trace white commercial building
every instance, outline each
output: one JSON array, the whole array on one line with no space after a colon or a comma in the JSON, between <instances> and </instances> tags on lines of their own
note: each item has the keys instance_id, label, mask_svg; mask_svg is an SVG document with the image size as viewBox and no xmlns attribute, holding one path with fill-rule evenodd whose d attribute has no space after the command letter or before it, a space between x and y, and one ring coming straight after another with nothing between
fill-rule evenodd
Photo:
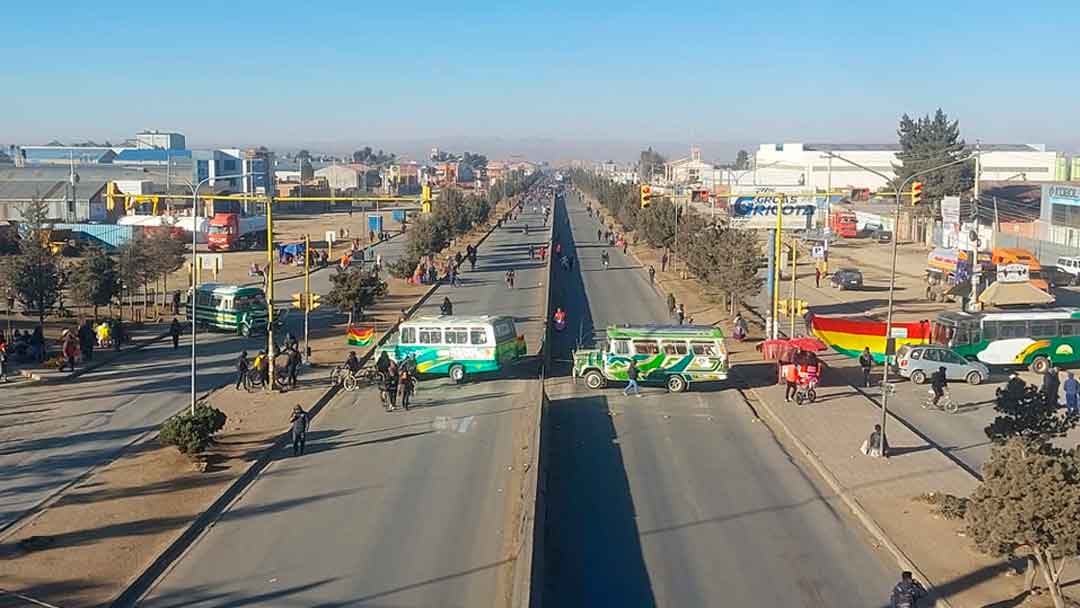
<instances>
[{"instance_id":1,"label":"white commercial building","mask_svg":"<svg viewBox=\"0 0 1080 608\"><path fill-rule=\"evenodd\" d=\"M901 149L898 144L820 144L784 143L780 144L762 144L754 155L752 169L739 178L739 186L803 186L823 190L831 183L833 188L862 188L879 189L887 185L887 181L874 173L879 172L894 178L893 164L900 164L897 155ZM1057 179L1060 153L1045 150L1045 145L1023 144L981 144L980 181L1016 181L1045 182ZM867 168L862 168L835 158L830 161L829 152Z\"/></svg>"},{"instance_id":2,"label":"white commercial building","mask_svg":"<svg viewBox=\"0 0 1080 608\"><path fill-rule=\"evenodd\" d=\"M155 130L147 130L136 133L136 148L144 149L182 150L186 148L186 140L184 135L174 132L167 132Z\"/></svg>"},{"instance_id":3,"label":"white commercial building","mask_svg":"<svg viewBox=\"0 0 1080 608\"><path fill-rule=\"evenodd\" d=\"M668 184L690 187L698 187L714 192L718 186L727 184L727 173L713 164L702 160L700 148L693 146L689 157L674 160L665 164L665 179Z\"/></svg>"}]
</instances>

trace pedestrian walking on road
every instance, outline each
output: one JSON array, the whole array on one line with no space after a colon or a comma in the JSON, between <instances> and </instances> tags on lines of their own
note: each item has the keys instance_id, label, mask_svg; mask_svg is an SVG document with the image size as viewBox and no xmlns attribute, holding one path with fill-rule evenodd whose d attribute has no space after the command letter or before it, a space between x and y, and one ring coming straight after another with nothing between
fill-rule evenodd
<instances>
[{"instance_id":1,"label":"pedestrian walking on road","mask_svg":"<svg viewBox=\"0 0 1080 608\"><path fill-rule=\"evenodd\" d=\"M7 376L8 352L7 342L5 340L2 333L0 333L0 382L5 383L8 381Z\"/></svg>"},{"instance_id":2,"label":"pedestrian walking on road","mask_svg":"<svg viewBox=\"0 0 1080 608\"><path fill-rule=\"evenodd\" d=\"M397 388L398 396L398 401L406 411L408 411L414 387L414 380L407 367L403 366L399 373Z\"/></svg>"},{"instance_id":3,"label":"pedestrian walking on road","mask_svg":"<svg viewBox=\"0 0 1080 608\"><path fill-rule=\"evenodd\" d=\"M890 600L890 608L917 608L921 600L927 596L926 590L919 582L914 580L911 571L903 571L901 580L893 589Z\"/></svg>"},{"instance_id":4,"label":"pedestrian walking on road","mask_svg":"<svg viewBox=\"0 0 1080 608\"><path fill-rule=\"evenodd\" d=\"M180 291L178 290L173 293L172 298L172 307L174 315L178 315L180 310L181 296Z\"/></svg>"},{"instance_id":5,"label":"pedestrian walking on road","mask_svg":"<svg viewBox=\"0 0 1080 608\"><path fill-rule=\"evenodd\" d=\"M531 260L535 259L535 246L531 243L528 248L529 258Z\"/></svg>"},{"instance_id":6,"label":"pedestrian walking on road","mask_svg":"<svg viewBox=\"0 0 1080 608\"><path fill-rule=\"evenodd\" d=\"M628 240L624 237L623 236L622 247L622 251L624 255L627 255L628 251Z\"/></svg>"},{"instance_id":7,"label":"pedestrian walking on road","mask_svg":"<svg viewBox=\"0 0 1080 608\"><path fill-rule=\"evenodd\" d=\"M509 289L513 289L514 287L515 272L512 268L506 271L505 280L506 284Z\"/></svg>"},{"instance_id":8,"label":"pedestrian walking on road","mask_svg":"<svg viewBox=\"0 0 1080 608\"><path fill-rule=\"evenodd\" d=\"M871 369L874 363L873 357L870 351L869 347L865 347L859 358L859 363L863 373L864 387L871 387Z\"/></svg>"},{"instance_id":9,"label":"pedestrian walking on road","mask_svg":"<svg viewBox=\"0 0 1080 608\"><path fill-rule=\"evenodd\" d=\"M603 238L603 233L602 229L597 228L597 240L602 242Z\"/></svg>"},{"instance_id":10,"label":"pedestrian walking on road","mask_svg":"<svg viewBox=\"0 0 1080 608\"><path fill-rule=\"evenodd\" d=\"M667 306L670 316L674 316L676 308L676 300L673 293L667 293Z\"/></svg>"},{"instance_id":11,"label":"pedestrian walking on road","mask_svg":"<svg viewBox=\"0 0 1080 608\"><path fill-rule=\"evenodd\" d=\"M783 379L785 383L785 402L791 402L795 396L797 391L798 375L798 368L795 362L781 362L781 371Z\"/></svg>"},{"instance_id":12,"label":"pedestrian walking on road","mask_svg":"<svg viewBox=\"0 0 1080 608\"><path fill-rule=\"evenodd\" d=\"M648 273L650 284L655 284L655 279L656 271L654 265L648 265Z\"/></svg>"},{"instance_id":13,"label":"pedestrian walking on road","mask_svg":"<svg viewBox=\"0 0 1080 608\"><path fill-rule=\"evenodd\" d=\"M1059 373L1056 367L1051 366L1043 375L1042 387L1042 391L1047 404L1055 408L1059 405L1059 390L1060 386Z\"/></svg>"},{"instance_id":14,"label":"pedestrian walking on road","mask_svg":"<svg viewBox=\"0 0 1080 608\"><path fill-rule=\"evenodd\" d=\"M1074 377L1074 372L1067 372L1067 377L1063 385L1065 396L1067 413L1072 414L1080 414L1080 382Z\"/></svg>"},{"instance_id":15,"label":"pedestrian walking on road","mask_svg":"<svg viewBox=\"0 0 1080 608\"><path fill-rule=\"evenodd\" d=\"M661 259L661 272L665 272L669 261L669 256L666 249Z\"/></svg>"},{"instance_id":16,"label":"pedestrian walking on road","mask_svg":"<svg viewBox=\"0 0 1080 608\"><path fill-rule=\"evenodd\" d=\"M94 331L88 318L78 329L78 339L81 351L86 362L92 361L94 340Z\"/></svg>"},{"instance_id":17,"label":"pedestrian walking on road","mask_svg":"<svg viewBox=\"0 0 1080 608\"><path fill-rule=\"evenodd\" d=\"M177 318L174 317L170 325L169 334L172 340L174 350L178 349L179 345L179 341L180 335L182 331L181 326Z\"/></svg>"},{"instance_id":18,"label":"pedestrian walking on road","mask_svg":"<svg viewBox=\"0 0 1080 608\"><path fill-rule=\"evenodd\" d=\"M45 353L45 341L42 327L39 325L34 328L29 341L35 362L40 363L44 361Z\"/></svg>"},{"instance_id":19,"label":"pedestrian walking on road","mask_svg":"<svg viewBox=\"0 0 1080 608\"><path fill-rule=\"evenodd\" d=\"M294 406L290 419L290 430L291 434L293 455L298 456L303 454L306 446L306 435L308 428L308 413L298 404Z\"/></svg>"},{"instance_id":20,"label":"pedestrian walking on road","mask_svg":"<svg viewBox=\"0 0 1080 608\"><path fill-rule=\"evenodd\" d=\"M675 313L676 319L678 325L683 325L685 318L685 311L683 303L679 303L676 308Z\"/></svg>"},{"instance_id":21,"label":"pedestrian walking on road","mask_svg":"<svg viewBox=\"0 0 1080 608\"><path fill-rule=\"evenodd\" d=\"M631 359L627 371L628 382L623 392L624 396L628 396L632 393L641 398L640 389L637 382L639 376L639 372L636 361L637 360Z\"/></svg>"},{"instance_id":22,"label":"pedestrian walking on road","mask_svg":"<svg viewBox=\"0 0 1080 608\"><path fill-rule=\"evenodd\" d=\"M295 389L297 385L298 370L302 361L301 353L295 348L288 350L287 370L289 387Z\"/></svg>"},{"instance_id":23,"label":"pedestrian walking on road","mask_svg":"<svg viewBox=\"0 0 1080 608\"><path fill-rule=\"evenodd\" d=\"M821 271L820 266L815 269L815 286L820 289Z\"/></svg>"},{"instance_id":24,"label":"pedestrian walking on road","mask_svg":"<svg viewBox=\"0 0 1080 608\"><path fill-rule=\"evenodd\" d=\"M440 314L444 316L449 316L453 315L453 306L448 296L443 298L444 299L440 307Z\"/></svg>"}]
</instances>

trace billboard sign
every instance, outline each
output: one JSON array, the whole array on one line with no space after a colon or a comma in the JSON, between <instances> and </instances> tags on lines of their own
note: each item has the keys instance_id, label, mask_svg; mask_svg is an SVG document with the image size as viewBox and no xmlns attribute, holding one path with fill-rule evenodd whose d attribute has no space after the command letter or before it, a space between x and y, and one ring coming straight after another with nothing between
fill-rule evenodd
<instances>
[{"instance_id":1,"label":"billboard sign","mask_svg":"<svg viewBox=\"0 0 1080 608\"><path fill-rule=\"evenodd\" d=\"M960 196L944 196L940 204L942 219L945 224L960 224Z\"/></svg>"},{"instance_id":2,"label":"billboard sign","mask_svg":"<svg viewBox=\"0 0 1080 608\"><path fill-rule=\"evenodd\" d=\"M760 192L753 195L741 196L734 199L729 208L732 226L745 229L775 229L778 209L782 209L783 217L782 226L783 230L808 230L818 208L812 198L808 199L787 195L778 195L774 192Z\"/></svg>"}]
</instances>

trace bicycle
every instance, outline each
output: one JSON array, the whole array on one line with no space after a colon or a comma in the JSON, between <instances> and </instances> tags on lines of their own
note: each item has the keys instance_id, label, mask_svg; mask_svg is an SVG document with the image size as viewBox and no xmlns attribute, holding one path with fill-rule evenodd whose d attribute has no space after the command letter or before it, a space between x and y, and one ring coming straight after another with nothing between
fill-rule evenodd
<instances>
[{"instance_id":1,"label":"bicycle","mask_svg":"<svg viewBox=\"0 0 1080 608\"><path fill-rule=\"evenodd\" d=\"M379 371L372 368L363 368L350 374L345 374L343 378L342 383L344 390L351 392L363 387L382 382L382 375Z\"/></svg>"},{"instance_id":2,"label":"bicycle","mask_svg":"<svg viewBox=\"0 0 1080 608\"><path fill-rule=\"evenodd\" d=\"M256 389L262 388L265 384L262 372L256 368L251 368L245 373L243 385L247 392L251 392Z\"/></svg>"},{"instance_id":3,"label":"bicycle","mask_svg":"<svg viewBox=\"0 0 1080 608\"><path fill-rule=\"evenodd\" d=\"M924 409L939 409L950 414L955 414L959 408L959 404L953 400L948 390L944 390L942 396L938 399L936 405L934 402L935 398L935 394L932 388L928 392L928 396L922 405Z\"/></svg>"}]
</instances>

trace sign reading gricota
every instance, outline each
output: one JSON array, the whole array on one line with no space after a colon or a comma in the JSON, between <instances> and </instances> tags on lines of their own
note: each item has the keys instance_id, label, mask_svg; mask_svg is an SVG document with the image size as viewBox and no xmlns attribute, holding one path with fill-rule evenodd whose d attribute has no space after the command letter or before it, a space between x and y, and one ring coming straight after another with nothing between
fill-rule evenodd
<instances>
[{"instance_id":1,"label":"sign reading gricota","mask_svg":"<svg viewBox=\"0 0 1080 608\"><path fill-rule=\"evenodd\" d=\"M751 196L737 197L730 207L730 218L733 226L748 229L775 229L778 209L782 209L783 216L782 229L787 230L806 230L810 228L813 217L817 210L816 204L791 196L779 195L770 191Z\"/></svg>"}]
</instances>

